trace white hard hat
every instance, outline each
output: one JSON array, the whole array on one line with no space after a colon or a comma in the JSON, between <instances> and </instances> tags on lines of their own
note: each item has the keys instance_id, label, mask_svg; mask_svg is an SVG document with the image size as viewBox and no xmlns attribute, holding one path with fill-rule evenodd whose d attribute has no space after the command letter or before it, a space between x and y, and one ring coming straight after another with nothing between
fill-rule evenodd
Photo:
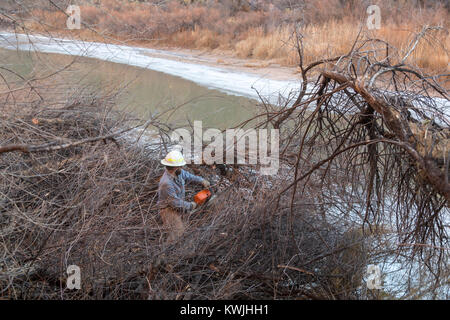
<instances>
[{"instance_id":1,"label":"white hard hat","mask_svg":"<svg viewBox=\"0 0 450 320\"><path fill-rule=\"evenodd\" d=\"M166 166L177 167L186 165L186 163L183 156L180 151L175 150L170 152L166 155L165 159L161 160L161 164L162 164Z\"/></svg>"}]
</instances>

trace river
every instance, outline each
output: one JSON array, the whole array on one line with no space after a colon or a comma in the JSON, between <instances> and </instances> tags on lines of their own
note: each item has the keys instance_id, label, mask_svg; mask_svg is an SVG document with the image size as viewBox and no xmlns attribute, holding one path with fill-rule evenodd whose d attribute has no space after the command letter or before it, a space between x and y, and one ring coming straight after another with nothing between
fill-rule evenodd
<instances>
[{"instance_id":1,"label":"river","mask_svg":"<svg viewBox=\"0 0 450 320\"><path fill-rule=\"evenodd\" d=\"M176 121L201 120L205 126L219 128L233 127L256 113L259 95L274 102L282 95L297 89L299 83L295 80L289 81L273 80L249 73L237 72L210 66L154 57L150 54L158 50L152 49L64 39L51 38L40 36L28 36L2 32L0 38L0 60L2 65L18 72L26 78L30 78L38 70L47 70L49 74L74 61L72 65L58 76L59 81L69 88L91 85L98 90L105 90L114 86L119 87L126 85L126 91L118 102L119 107L126 108L142 117L147 117L149 113L161 112L173 107L183 105L170 119Z\"/></svg>"}]
</instances>

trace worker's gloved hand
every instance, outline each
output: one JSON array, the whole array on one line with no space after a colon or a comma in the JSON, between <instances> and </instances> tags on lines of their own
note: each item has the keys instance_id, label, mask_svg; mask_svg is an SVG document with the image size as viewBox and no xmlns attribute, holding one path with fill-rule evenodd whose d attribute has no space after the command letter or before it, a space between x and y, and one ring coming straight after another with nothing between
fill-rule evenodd
<instances>
[{"instance_id":1,"label":"worker's gloved hand","mask_svg":"<svg viewBox=\"0 0 450 320\"><path fill-rule=\"evenodd\" d=\"M195 202L191 202L192 206L192 209L190 210L192 210L196 209L197 205L197 203Z\"/></svg>"},{"instance_id":2,"label":"worker's gloved hand","mask_svg":"<svg viewBox=\"0 0 450 320\"><path fill-rule=\"evenodd\" d=\"M210 182L208 180L204 179L203 179L202 183L203 187L208 188L210 187Z\"/></svg>"}]
</instances>

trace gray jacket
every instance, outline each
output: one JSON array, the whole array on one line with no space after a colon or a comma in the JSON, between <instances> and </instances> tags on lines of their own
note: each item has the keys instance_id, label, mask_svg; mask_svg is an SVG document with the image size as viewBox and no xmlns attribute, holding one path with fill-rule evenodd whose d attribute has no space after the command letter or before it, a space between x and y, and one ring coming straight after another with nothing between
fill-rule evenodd
<instances>
[{"instance_id":1,"label":"gray jacket","mask_svg":"<svg viewBox=\"0 0 450 320\"><path fill-rule=\"evenodd\" d=\"M175 209L182 211L183 210L191 210L193 206L191 202L184 201L185 197L185 184L193 182L199 184L203 182L203 178L192 174L182 169L180 174L175 177L171 176L166 170L161 178L159 183L158 196L158 204L161 209L169 207Z\"/></svg>"}]
</instances>

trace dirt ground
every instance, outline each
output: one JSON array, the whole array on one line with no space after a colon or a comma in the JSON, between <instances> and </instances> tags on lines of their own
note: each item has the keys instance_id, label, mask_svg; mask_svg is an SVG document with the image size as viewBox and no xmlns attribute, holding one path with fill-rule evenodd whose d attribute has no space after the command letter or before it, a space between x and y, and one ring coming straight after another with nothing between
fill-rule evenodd
<instances>
[{"instance_id":1,"label":"dirt ground","mask_svg":"<svg viewBox=\"0 0 450 320\"><path fill-rule=\"evenodd\" d=\"M255 59L245 59L234 57L229 53L222 51L213 51L178 48L173 48L165 47L163 48L153 48L159 51L151 54L151 56L167 59L180 61L188 63L193 63L226 69L227 70L235 72L242 72L249 73L274 80L292 80L299 79L300 76L298 68L282 66L279 64L268 61L263 61Z\"/></svg>"}]
</instances>

